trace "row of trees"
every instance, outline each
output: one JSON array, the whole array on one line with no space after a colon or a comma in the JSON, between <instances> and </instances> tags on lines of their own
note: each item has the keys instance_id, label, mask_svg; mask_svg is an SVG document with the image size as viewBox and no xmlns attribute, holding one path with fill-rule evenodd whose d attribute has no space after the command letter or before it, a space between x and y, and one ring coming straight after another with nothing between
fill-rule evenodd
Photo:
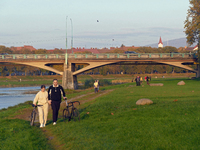
<instances>
[{"instance_id":1,"label":"row of trees","mask_svg":"<svg viewBox=\"0 0 200 150\"><path fill-rule=\"evenodd\" d=\"M167 73L186 73L189 71L178 67L177 67L166 65L108 65L106 66L105 66L90 70L84 73L89 74L99 74L103 75L112 74L122 74L120 73L127 74L142 74L149 73L147 74L158 73L162 73L160 74ZM195 66L189 66L191 67L195 69Z\"/></svg>"},{"instance_id":2,"label":"row of trees","mask_svg":"<svg viewBox=\"0 0 200 150\"><path fill-rule=\"evenodd\" d=\"M61 54L65 52L61 49L57 49L56 47L53 51L51 51L45 49L31 50L27 48L23 48L19 50L15 50L17 49L11 47L11 48L3 46L0 46L0 53L16 54Z\"/></svg>"}]
</instances>

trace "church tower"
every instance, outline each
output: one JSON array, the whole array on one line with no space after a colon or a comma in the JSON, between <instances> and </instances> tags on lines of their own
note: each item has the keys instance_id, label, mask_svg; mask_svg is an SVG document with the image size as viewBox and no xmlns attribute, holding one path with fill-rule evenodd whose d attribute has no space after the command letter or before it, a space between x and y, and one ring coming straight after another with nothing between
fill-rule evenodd
<instances>
[{"instance_id":1,"label":"church tower","mask_svg":"<svg viewBox=\"0 0 200 150\"><path fill-rule=\"evenodd\" d=\"M158 48L163 48L163 45L161 37L160 38L158 45Z\"/></svg>"}]
</instances>

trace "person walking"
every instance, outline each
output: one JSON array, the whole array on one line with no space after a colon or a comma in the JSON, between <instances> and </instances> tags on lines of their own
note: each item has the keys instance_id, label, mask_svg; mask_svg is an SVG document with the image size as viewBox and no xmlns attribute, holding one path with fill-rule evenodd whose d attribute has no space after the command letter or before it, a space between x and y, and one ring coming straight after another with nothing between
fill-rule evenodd
<instances>
[{"instance_id":1,"label":"person walking","mask_svg":"<svg viewBox=\"0 0 200 150\"><path fill-rule=\"evenodd\" d=\"M58 117L58 113L60 108L61 98L61 93L63 97L63 99L66 99L64 90L62 86L60 85L58 85L58 80L56 79L53 80L53 85L50 86L48 90L48 93L49 105L50 103L53 111L53 125L56 125L56 122Z\"/></svg>"},{"instance_id":2,"label":"person walking","mask_svg":"<svg viewBox=\"0 0 200 150\"><path fill-rule=\"evenodd\" d=\"M136 78L136 86L140 86L140 77L138 75Z\"/></svg>"},{"instance_id":3,"label":"person walking","mask_svg":"<svg viewBox=\"0 0 200 150\"><path fill-rule=\"evenodd\" d=\"M38 102L38 105L42 105L40 106L38 106L39 120L40 124L40 128L45 127L46 125L48 113L48 94L45 88L46 88L45 85L41 85L41 91L38 92L35 97L33 101L33 105L34 103L35 107Z\"/></svg>"},{"instance_id":4,"label":"person walking","mask_svg":"<svg viewBox=\"0 0 200 150\"><path fill-rule=\"evenodd\" d=\"M142 85L143 79L144 78L140 77L140 85Z\"/></svg>"},{"instance_id":5,"label":"person walking","mask_svg":"<svg viewBox=\"0 0 200 150\"><path fill-rule=\"evenodd\" d=\"M95 94L97 91L98 93L98 84L97 80L95 80L94 85Z\"/></svg>"},{"instance_id":6,"label":"person walking","mask_svg":"<svg viewBox=\"0 0 200 150\"><path fill-rule=\"evenodd\" d=\"M149 85L149 77L147 75L146 82L147 80L147 85Z\"/></svg>"}]
</instances>

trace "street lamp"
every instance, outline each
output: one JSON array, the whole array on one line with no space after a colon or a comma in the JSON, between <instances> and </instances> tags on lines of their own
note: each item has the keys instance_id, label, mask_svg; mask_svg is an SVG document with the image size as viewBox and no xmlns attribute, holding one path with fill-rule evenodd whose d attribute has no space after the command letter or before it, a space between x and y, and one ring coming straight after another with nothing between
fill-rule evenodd
<instances>
[{"instance_id":1,"label":"street lamp","mask_svg":"<svg viewBox=\"0 0 200 150\"><path fill-rule=\"evenodd\" d=\"M67 20L68 16L66 16L66 54L67 52Z\"/></svg>"},{"instance_id":2,"label":"street lamp","mask_svg":"<svg viewBox=\"0 0 200 150\"><path fill-rule=\"evenodd\" d=\"M67 20L68 16L66 16L66 48L65 61L66 66L67 64L67 56L68 58L67 53Z\"/></svg>"},{"instance_id":3,"label":"street lamp","mask_svg":"<svg viewBox=\"0 0 200 150\"><path fill-rule=\"evenodd\" d=\"M71 45L72 55L73 53L73 28L72 19L70 17L71 23Z\"/></svg>"}]
</instances>

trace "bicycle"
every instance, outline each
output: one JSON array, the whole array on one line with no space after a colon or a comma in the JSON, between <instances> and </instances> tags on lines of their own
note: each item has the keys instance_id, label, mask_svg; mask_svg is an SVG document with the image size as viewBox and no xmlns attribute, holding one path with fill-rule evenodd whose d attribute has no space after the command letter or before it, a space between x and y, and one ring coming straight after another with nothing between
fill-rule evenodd
<instances>
[{"instance_id":1,"label":"bicycle","mask_svg":"<svg viewBox=\"0 0 200 150\"><path fill-rule=\"evenodd\" d=\"M66 121L71 121L72 118L74 121L79 121L80 123L80 118L78 109L74 107L74 103L79 103L80 106L80 102L79 101L75 101L67 103L67 102L66 100L66 105L67 105L65 109L63 111L63 120ZM71 106L71 113L70 111L69 107L70 108Z\"/></svg>"},{"instance_id":2,"label":"bicycle","mask_svg":"<svg viewBox=\"0 0 200 150\"><path fill-rule=\"evenodd\" d=\"M36 106L33 104L32 103L32 107L34 107L33 112L32 110L30 121L30 125L33 126L34 124L36 113L36 107L38 106L44 106L42 105L36 105Z\"/></svg>"}]
</instances>

